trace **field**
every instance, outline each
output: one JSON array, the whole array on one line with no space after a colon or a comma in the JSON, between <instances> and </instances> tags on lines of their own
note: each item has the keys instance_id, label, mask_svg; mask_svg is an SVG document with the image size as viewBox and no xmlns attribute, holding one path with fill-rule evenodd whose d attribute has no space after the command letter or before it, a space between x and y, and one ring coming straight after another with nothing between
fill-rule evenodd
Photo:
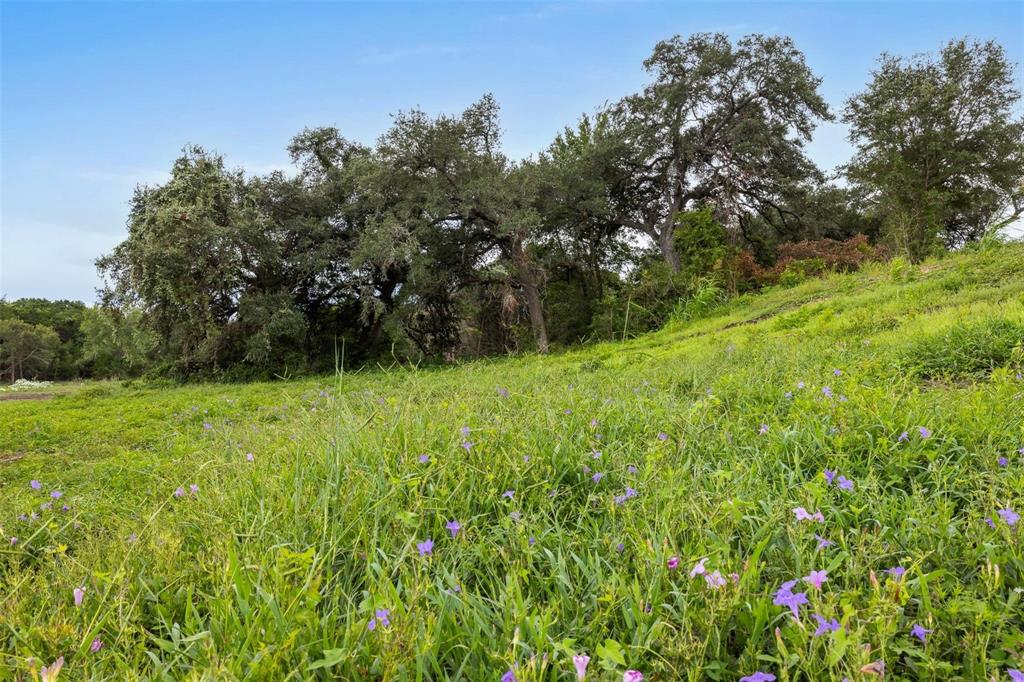
<instances>
[{"instance_id":1,"label":"field","mask_svg":"<svg viewBox=\"0 0 1024 682\"><path fill-rule=\"evenodd\" d=\"M884 663L886 679L1004 680L1024 665L1024 495L1024 244L998 246L912 266L896 262L740 298L705 316L626 343L596 345L547 357L523 357L432 369L391 368L269 384L161 386L90 383L45 401L0 400L0 679L34 679L33 671L63 656L62 680L204 679L577 680L573 655L590 656L586 680L622 680L629 669L649 680L736 680L760 671L784 680L875 680Z\"/></svg>"}]
</instances>

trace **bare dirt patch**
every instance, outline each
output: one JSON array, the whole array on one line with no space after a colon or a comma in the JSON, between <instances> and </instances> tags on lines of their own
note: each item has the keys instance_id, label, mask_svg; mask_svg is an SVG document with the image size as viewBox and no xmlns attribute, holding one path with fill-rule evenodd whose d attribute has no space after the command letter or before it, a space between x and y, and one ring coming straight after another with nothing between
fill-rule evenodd
<instances>
[{"instance_id":1,"label":"bare dirt patch","mask_svg":"<svg viewBox=\"0 0 1024 682\"><path fill-rule=\"evenodd\" d=\"M53 394L41 393L22 393L12 392L10 393L0 393L0 401L9 400L47 400L53 398Z\"/></svg>"}]
</instances>

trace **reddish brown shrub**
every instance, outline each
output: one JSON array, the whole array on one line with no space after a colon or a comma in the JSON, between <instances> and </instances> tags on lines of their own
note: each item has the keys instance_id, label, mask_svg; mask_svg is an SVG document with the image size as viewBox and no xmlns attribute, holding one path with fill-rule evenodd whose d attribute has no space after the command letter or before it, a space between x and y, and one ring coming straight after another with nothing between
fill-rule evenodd
<instances>
[{"instance_id":1,"label":"reddish brown shrub","mask_svg":"<svg viewBox=\"0 0 1024 682\"><path fill-rule=\"evenodd\" d=\"M824 263L827 270L845 272L857 270L866 262L885 260L888 254L885 247L870 245L865 235L861 234L842 242L830 239L812 240L782 244L777 248L778 260L772 269L781 274L789 263L798 260L820 259Z\"/></svg>"},{"instance_id":2,"label":"reddish brown shrub","mask_svg":"<svg viewBox=\"0 0 1024 682\"><path fill-rule=\"evenodd\" d=\"M864 263L886 260L889 251L882 246L872 246L865 235L859 234L843 242L830 239L810 240L781 244L777 249L777 261L769 268L760 266L749 251L741 251L730 258L727 268L730 288L739 292L752 290L777 283L790 264L799 261L818 265L809 269L815 274L827 271L848 272L858 270Z\"/></svg>"}]
</instances>

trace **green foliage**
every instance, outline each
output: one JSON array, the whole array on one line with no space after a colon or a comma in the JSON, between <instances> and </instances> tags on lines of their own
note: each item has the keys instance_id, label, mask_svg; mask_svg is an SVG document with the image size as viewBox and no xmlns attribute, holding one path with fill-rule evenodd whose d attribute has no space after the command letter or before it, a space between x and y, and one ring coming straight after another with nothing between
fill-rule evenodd
<instances>
[{"instance_id":1,"label":"green foliage","mask_svg":"<svg viewBox=\"0 0 1024 682\"><path fill-rule=\"evenodd\" d=\"M152 366L159 340L155 333L146 325L142 311L135 309L112 309L100 307L88 310L82 322L81 328L84 338L82 352L84 362L90 363L92 374L102 377L128 377L141 375Z\"/></svg>"},{"instance_id":2,"label":"green foliage","mask_svg":"<svg viewBox=\"0 0 1024 682\"><path fill-rule=\"evenodd\" d=\"M970 345L1024 322L1023 246L1018 244L926 262L913 281L892 281L880 267L734 299L707 315L625 343L597 344L565 353L469 363L462 367L389 369L275 383L178 385L92 383L45 401L0 400L0 678L32 679L31 670L64 655L63 679L497 679L510 668L522 682L576 679L570 656L590 655L589 680L621 680L625 668L640 669L648 680L734 680L760 669L788 680L860 679L863 665L882 659L888 679L1002 679L1022 662L1024 555L1020 522L1011 527L996 512L1019 507L1024 481L1024 381L1002 366L960 382L926 382L901 361L910 345L932 331L986 320L980 329L954 337ZM823 569L829 577L820 590L798 581L809 602L795 619L772 599L781 584ZM727 582L717 590L689 571L703 557ZM812 612L841 622L841 630L816 637ZM850 492L825 483L826 467L855 482ZM795 506L823 513L823 523L794 520ZM914 623L932 631L923 643L910 634ZM420 556L416 543L433 539L432 555ZM367 628L384 608L390 624ZM445 527L453 519L463 526L455 538ZM81 607L74 606L73 589L85 588ZM907 569L899 579L884 572L895 565ZM834 544L819 549L816 533ZM616 504L628 487L638 494Z\"/></svg>"},{"instance_id":3,"label":"green foliage","mask_svg":"<svg viewBox=\"0 0 1024 682\"><path fill-rule=\"evenodd\" d=\"M947 329L925 335L911 343L901 361L902 366L919 377L932 379L966 379L983 377L997 368L1011 365L1018 370L1024 368L1024 323L1000 317L958 323Z\"/></svg>"},{"instance_id":4,"label":"green foliage","mask_svg":"<svg viewBox=\"0 0 1024 682\"><path fill-rule=\"evenodd\" d=\"M48 371L59 349L60 339L55 330L40 324L31 324L13 318L0 320L0 377L6 378L12 383L19 379L26 378L32 379L48 376Z\"/></svg>"},{"instance_id":5,"label":"green foliage","mask_svg":"<svg viewBox=\"0 0 1024 682\"><path fill-rule=\"evenodd\" d=\"M778 210L803 185L820 179L820 174L804 154L803 147L818 121L832 117L818 90L820 82L790 38L752 34L733 41L725 34L700 33L659 41L643 65L653 79L639 92L628 96L602 111L592 127L586 118L577 133L557 139L550 154L555 160L569 158L572 166L597 180L575 183L573 197L584 213L639 238L652 240L667 263L677 272L682 265L675 247L677 214L710 205L741 220L756 215L773 224L787 221L787 212Z\"/></svg>"},{"instance_id":6,"label":"green foliage","mask_svg":"<svg viewBox=\"0 0 1024 682\"><path fill-rule=\"evenodd\" d=\"M17 319L32 325L39 325L53 329L58 334L60 343L40 378L49 379L67 379L89 374L89 367L83 363L82 353L83 335L81 328L82 321L87 314L87 307L82 302L63 300L52 301L36 298L26 298L12 301L0 301L0 320L9 319Z\"/></svg>"},{"instance_id":7,"label":"green foliage","mask_svg":"<svg viewBox=\"0 0 1024 682\"><path fill-rule=\"evenodd\" d=\"M786 264L785 268L779 277L778 282L781 286L793 286L803 282L810 277L820 274L825 270L825 263L823 259L819 258L810 258L812 259L794 260Z\"/></svg>"},{"instance_id":8,"label":"green foliage","mask_svg":"<svg viewBox=\"0 0 1024 682\"><path fill-rule=\"evenodd\" d=\"M704 318L724 304L727 299L727 293L715 278L705 277L695 281L691 287L691 291L686 299L678 303L671 317L672 321L693 321Z\"/></svg>"},{"instance_id":9,"label":"green foliage","mask_svg":"<svg viewBox=\"0 0 1024 682\"><path fill-rule=\"evenodd\" d=\"M706 276L721 268L730 250L728 243L728 235L723 225L716 220L711 206L705 206L700 209L677 214L674 236L674 246L680 260L680 271L685 277L694 278Z\"/></svg>"},{"instance_id":10,"label":"green foliage","mask_svg":"<svg viewBox=\"0 0 1024 682\"><path fill-rule=\"evenodd\" d=\"M984 234L1012 222L1024 209L1024 118L1014 118L1014 108L1021 95L1014 81L1014 66L997 43L952 40L935 56L922 55L909 59L884 54L868 88L848 101L843 118L851 127L851 138L859 147L847 175L870 192L885 223L886 236L899 252L916 261L932 253L937 246L954 247L980 239Z\"/></svg>"}]
</instances>

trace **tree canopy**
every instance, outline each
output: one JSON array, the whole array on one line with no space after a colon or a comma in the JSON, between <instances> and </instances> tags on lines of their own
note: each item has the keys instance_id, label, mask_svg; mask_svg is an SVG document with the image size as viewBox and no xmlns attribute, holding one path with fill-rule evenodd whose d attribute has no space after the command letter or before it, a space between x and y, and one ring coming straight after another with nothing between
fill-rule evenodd
<instances>
[{"instance_id":1,"label":"tree canopy","mask_svg":"<svg viewBox=\"0 0 1024 682\"><path fill-rule=\"evenodd\" d=\"M867 89L847 101L843 119L850 125L850 139L858 148L847 170L850 179L865 188L886 223L889 234L906 254L916 259L939 243L950 248L979 239L986 231L1013 221L1024 212L1024 118L1011 116L1021 94L1014 84L1013 68L1002 47L993 42L953 40L937 56L921 55L909 58L884 54Z\"/></svg>"}]
</instances>

